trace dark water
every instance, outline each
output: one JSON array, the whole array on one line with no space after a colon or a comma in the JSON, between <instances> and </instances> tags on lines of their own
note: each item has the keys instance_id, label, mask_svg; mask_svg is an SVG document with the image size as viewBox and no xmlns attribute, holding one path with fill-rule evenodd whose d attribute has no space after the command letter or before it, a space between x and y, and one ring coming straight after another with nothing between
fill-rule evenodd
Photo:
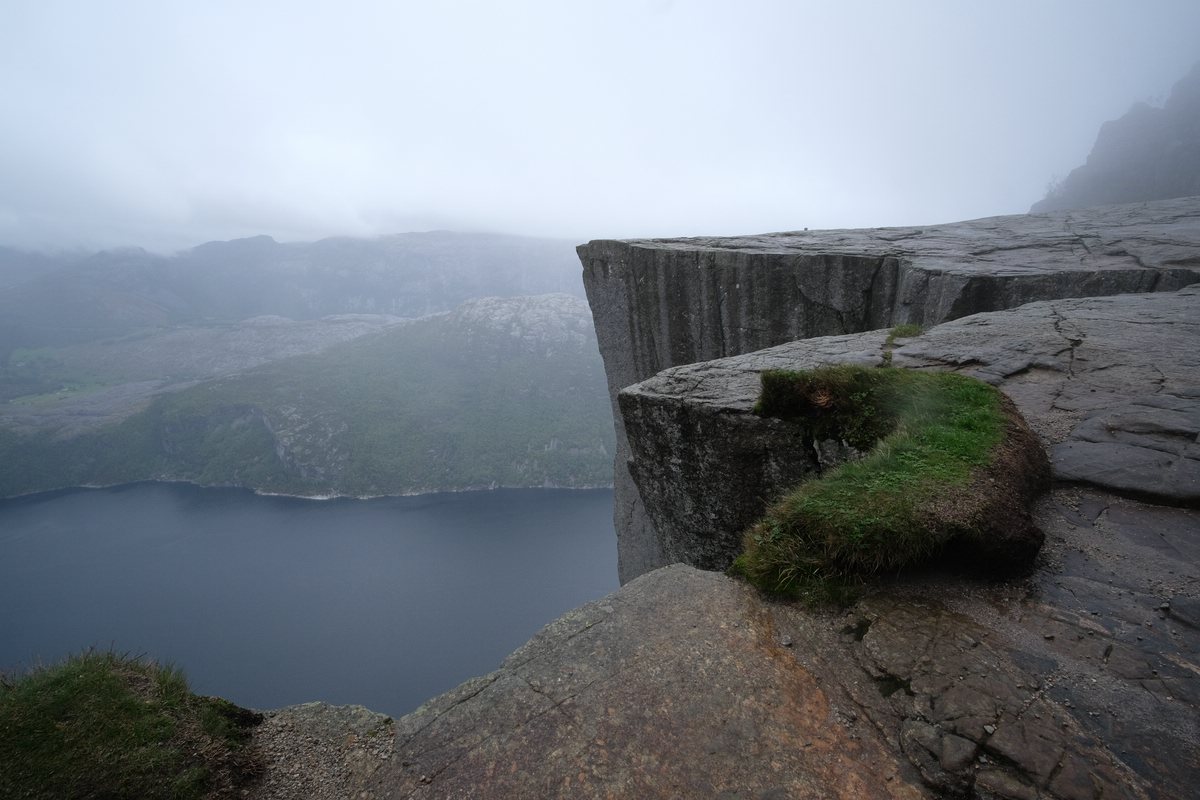
<instances>
[{"instance_id":1,"label":"dark water","mask_svg":"<svg viewBox=\"0 0 1200 800\"><path fill-rule=\"evenodd\" d=\"M150 656L182 665L197 693L220 695L245 706L265 708L312 700L360 704L397 716L470 677L492 671L509 652L563 612L617 588L611 491L507 490L367 500L313 501L255 495L247 491L164 484L138 484L101 490L74 490L0 502L0 670L7 671L95 646Z\"/></svg>"}]
</instances>

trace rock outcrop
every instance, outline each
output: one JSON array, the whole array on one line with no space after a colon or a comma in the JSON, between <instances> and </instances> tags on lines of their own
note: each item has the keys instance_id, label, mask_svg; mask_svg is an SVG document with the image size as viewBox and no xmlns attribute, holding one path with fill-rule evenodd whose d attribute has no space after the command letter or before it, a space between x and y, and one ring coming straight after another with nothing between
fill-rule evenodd
<instances>
[{"instance_id":1,"label":"rock outcrop","mask_svg":"<svg viewBox=\"0 0 1200 800\"><path fill-rule=\"evenodd\" d=\"M760 391L759 373L768 369L805 369L833 363L957 368L997 385L1015 399L1050 450L1056 478L1174 505L1200 506L1200 287L1173 293L1034 303L1006 313L968 317L890 346L887 331L794 342L740 356L672 368L620 392L619 400L631 453L628 465L658 536L659 547L670 559L712 569L725 569L741 548L740 536L774 500L821 469L821 452L804 439L799 426L752 413Z\"/></svg>"},{"instance_id":2,"label":"rock outcrop","mask_svg":"<svg viewBox=\"0 0 1200 800\"><path fill-rule=\"evenodd\" d=\"M1050 451L1059 483L1033 510L1047 541L1034 571L1023 579L991 583L932 570L887 579L845 612L815 611L765 600L742 582L680 564L658 569L551 624L490 675L475 679L396 721L392 748L375 754L346 790L363 798L532 797L917 797L1109 799L1193 797L1200 771L1200 508L1194 498L1195 409L1200 381L1200 285L1177 292L1036 303L1016 310L978 315L936 327L895 347L891 362L901 367L963 371L991 381L1012 399ZM736 358L673 369L627 392L635 401L692 406L716 434L735 438L764 367L879 359L885 335L871 332L795 343ZM1079 445L1104 445L1105 461L1081 459Z\"/></svg>"},{"instance_id":3,"label":"rock outcrop","mask_svg":"<svg viewBox=\"0 0 1200 800\"><path fill-rule=\"evenodd\" d=\"M928 326L980 312L1013 308L1036 300L1175 290L1200 280L1200 197L1096 209L1087 212L1001 217L929 227L785 233L751 237L591 242L578 248L616 417L615 514L622 582L671 561L646 513L626 465L630 452L617 401L618 392L667 368L755 351L794 340L882 329L905 322Z\"/></svg>"},{"instance_id":4,"label":"rock outcrop","mask_svg":"<svg viewBox=\"0 0 1200 800\"><path fill-rule=\"evenodd\" d=\"M781 646L770 615L749 588L719 575L677 565L644 577L615 594L565 615L508 658L499 671L464 685L397 721L396 752L371 785L379 798L530 797L625 798L779 797L914 798L922 795L877 731L836 707L814 676Z\"/></svg>"},{"instance_id":5,"label":"rock outcrop","mask_svg":"<svg viewBox=\"0 0 1200 800\"><path fill-rule=\"evenodd\" d=\"M1075 169L1063 180L1052 187L1044 199L1033 205L1031 211L1040 212L1121 203L1141 202L1200 194L1200 65L1200 61L1174 87L1165 104L1160 108L1137 102L1123 117L1103 123L1085 164Z\"/></svg>"}]
</instances>

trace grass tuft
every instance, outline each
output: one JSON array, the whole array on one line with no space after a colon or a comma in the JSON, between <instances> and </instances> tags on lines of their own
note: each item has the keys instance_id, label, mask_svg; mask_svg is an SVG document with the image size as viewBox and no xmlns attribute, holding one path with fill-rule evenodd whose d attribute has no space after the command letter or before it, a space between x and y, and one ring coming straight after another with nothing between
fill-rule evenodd
<instances>
[{"instance_id":1,"label":"grass tuft","mask_svg":"<svg viewBox=\"0 0 1200 800\"><path fill-rule=\"evenodd\" d=\"M907 323L893 327L889 333L886 343L889 346L893 345L898 339L911 338L922 335L923 330L920 325L913 323Z\"/></svg>"},{"instance_id":2,"label":"grass tuft","mask_svg":"<svg viewBox=\"0 0 1200 800\"><path fill-rule=\"evenodd\" d=\"M920 325L913 323L907 323L893 327L886 338L883 348L883 358L885 365L891 365L893 358L892 353L898 339L911 338L916 337L922 334L923 330Z\"/></svg>"},{"instance_id":3,"label":"grass tuft","mask_svg":"<svg viewBox=\"0 0 1200 800\"><path fill-rule=\"evenodd\" d=\"M927 558L956 536L977 534L954 506L954 489L963 490L988 462L1006 432L999 391L980 381L952 373L925 373L888 367L832 366L804 372L769 371L762 374L762 394L756 410L760 414L787 419L808 427L815 439L839 439L867 454L805 483L780 500L744 536L744 550L732 569L765 591L817 603L845 604L853 599L865 576L898 569Z\"/></svg>"},{"instance_id":4,"label":"grass tuft","mask_svg":"<svg viewBox=\"0 0 1200 800\"><path fill-rule=\"evenodd\" d=\"M179 669L108 652L89 651L50 667L39 668L19 677L0 678L0 797L48 798L221 798L238 796L239 788L260 772L257 756L249 746L250 728L262 718L222 700L192 695Z\"/></svg>"}]
</instances>

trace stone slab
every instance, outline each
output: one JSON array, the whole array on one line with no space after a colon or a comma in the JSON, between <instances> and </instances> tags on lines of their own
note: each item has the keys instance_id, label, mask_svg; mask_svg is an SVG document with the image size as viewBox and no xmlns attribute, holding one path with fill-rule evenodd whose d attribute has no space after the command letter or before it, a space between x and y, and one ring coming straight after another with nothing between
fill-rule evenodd
<instances>
[{"instance_id":1,"label":"stone slab","mask_svg":"<svg viewBox=\"0 0 1200 800\"><path fill-rule=\"evenodd\" d=\"M657 549L658 541L626 466L629 450L617 402L618 391L670 367L746 353L796 340L888 328L901 323L932 325L976 313L1011 308L1037 300L1175 290L1200 280L1200 197L1065 212L1008 216L931 226L829 231L797 231L759 236L590 242L578 249L616 418L615 516L622 581L669 562L671 557Z\"/></svg>"}]
</instances>

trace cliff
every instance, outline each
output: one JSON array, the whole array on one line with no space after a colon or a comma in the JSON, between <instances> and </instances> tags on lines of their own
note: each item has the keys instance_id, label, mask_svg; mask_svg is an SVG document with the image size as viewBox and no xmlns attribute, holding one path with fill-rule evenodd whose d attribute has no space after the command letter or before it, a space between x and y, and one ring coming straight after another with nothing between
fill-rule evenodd
<instances>
[{"instance_id":1,"label":"cliff","mask_svg":"<svg viewBox=\"0 0 1200 800\"><path fill-rule=\"evenodd\" d=\"M762 368L842 362L883 363L886 348L895 367L965 372L991 382L1010 398L1050 453L1056 485L1032 509L1046 543L1030 575L990 582L934 567L881 579L862 600L840 612L768 601L742 582L680 563L653 570L551 624L492 673L464 684L387 727L360 731L357 711L311 725L312 709L277 712L268 736L323 740L342 795L372 798L514 797L1035 798L1188 798L1200 777L1200 355L1200 286L1175 287L1200 280L1199 200L1106 211L1090 220L1063 215L981 221L936 229L934 254L821 255L806 242L852 242L861 250L895 235L886 231L654 243L593 243L582 250L611 385L616 385L642 503L659 527L652 547L693 561L692 541L725 558L738 522L719 515L743 497L760 497L767 470L750 464L794 461L788 438L750 413ZM950 320L888 347L886 330L844 331L698 364L703 354L826 323L867 326L967 312L963 299L1021 306ZM979 230L1031 232L1002 247L956 257L948 242L977 243ZM284 756L269 769L270 798L292 797L270 775L305 773ZM629 385L622 376L669 358L689 362ZM1058 286L1064 293L1108 295L1018 303L1022 296ZM888 284L908 303L878 304L869 288ZM741 291L766 304L732 312ZM894 265L855 272L871 258L894 258ZM1086 230L1087 247L1061 233L1066 226ZM723 467L723 454L735 454L746 469ZM1053 251L1070 265L1056 275ZM1161 289L1157 292L1114 294L1122 288ZM1122 232L1096 224L1105 214Z\"/></svg>"},{"instance_id":2,"label":"cliff","mask_svg":"<svg viewBox=\"0 0 1200 800\"><path fill-rule=\"evenodd\" d=\"M800 339L883 329L905 322L928 326L971 314L1013 308L1036 300L1174 290L1200 280L1200 199L1190 198L1087 211L1001 217L927 227L784 233L750 237L590 242L578 249L616 418L617 446L614 473L620 576L623 582L672 561L649 520L627 468L630 451L617 396L620 390L673 366L736 355Z\"/></svg>"},{"instance_id":3,"label":"cliff","mask_svg":"<svg viewBox=\"0 0 1200 800\"><path fill-rule=\"evenodd\" d=\"M1031 211L1038 212L1200 195L1200 65L1199 61L1174 87L1162 108L1138 102L1122 117L1104 123L1085 163L1052 188L1044 199L1033 205Z\"/></svg>"},{"instance_id":4,"label":"cliff","mask_svg":"<svg viewBox=\"0 0 1200 800\"><path fill-rule=\"evenodd\" d=\"M551 624L492 673L469 682L393 723L386 743L356 727L359 714L346 711L346 724L312 723L312 709L277 712L267 730L268 742L297 741L318 752L345 796L384 798L507 797L613 797L1070 798L1189 798L1200 773L1200 522L1196 441L1200 431L1200 286L1176 292L1045 302L945 323L895 348L892 363L907 368L959 370L989 379L1011 397L1050 450L1058 482L1033 510L1047 542L1034 571L1024 578L992 583L934 569L884 580L867 597L841 613L766 601L742 582L680 564L653 571ZM880 332L794 342L768 351L670 370L628 392L654 402L694 405L735 436L762 367L879 358ZM286 754L269 771L270 798L318 796ZM1091 447L1103 448L1097 458L1078 457Z\"/></svg>"}]
</instances>

